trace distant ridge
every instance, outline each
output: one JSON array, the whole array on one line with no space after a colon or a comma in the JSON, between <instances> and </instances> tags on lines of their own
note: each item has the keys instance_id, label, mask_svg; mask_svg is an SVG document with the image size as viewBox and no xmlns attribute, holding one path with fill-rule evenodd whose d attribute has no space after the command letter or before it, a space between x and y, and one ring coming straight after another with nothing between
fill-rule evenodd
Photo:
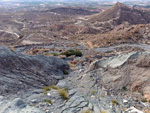
<instances>
[{"instance_id":1,"label":"distant ridge","mask_svg":"<svg viewBox=\"0 0 150 113\"><path fill-rule=\"evenodd\" d=\"M96 21L102 22L111 20L115 20L115 21L117 25L121 24L126 21L127 22L133 25L138 24L145 24L150 23L150 13L145 11L145 12L140 10L134 9L123 4L119 2L118 2L115 4L110 8L103 12L90 17L89 21L93 22Z\"/></svg>"},{"instance_id":2,"label":"distant ridge","mask_svg":"<svg viewBox=\"0 0 150 113\"><path fill-rule=\"evenodd\" d=\"M91 15L92 13L90 11L82 9L83 8L74 8L62 7L58 7L60 8L51 9L50 11L55 13L67 15Z\"/></svg>"}]
</instances>

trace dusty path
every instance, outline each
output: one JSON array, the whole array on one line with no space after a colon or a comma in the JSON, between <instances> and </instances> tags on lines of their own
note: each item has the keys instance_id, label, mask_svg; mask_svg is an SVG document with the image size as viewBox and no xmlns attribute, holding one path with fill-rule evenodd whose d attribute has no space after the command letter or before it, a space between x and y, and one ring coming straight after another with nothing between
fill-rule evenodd
<instances>
[{"instance_id":1,"label":"dusty path","mask_svg":"<svg viewBox=\"0 0 150 113\"><path fill-rule=\"evenodd\" d=\"M16 35L17 38L21 37L16 33L9 31L4 30L0 30L0 31L12 34Z\"/></svg>"}]
</instances>

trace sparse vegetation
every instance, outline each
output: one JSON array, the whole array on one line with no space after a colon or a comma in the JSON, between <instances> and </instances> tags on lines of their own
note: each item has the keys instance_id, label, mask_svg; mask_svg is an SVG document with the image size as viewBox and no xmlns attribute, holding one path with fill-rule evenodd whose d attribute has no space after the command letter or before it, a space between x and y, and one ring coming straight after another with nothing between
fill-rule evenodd
<instances>
[{"instance_id":1,"label":"sparse vegetation","mask_svg":"<svg viewBox=\"0 0 150 113\"><path fill-rule=\"evenodd\" d=\"M123 86L122 88L123 90L127 90L126 86Z\"/></svg>"},{"instance_id":2,"label":"sparse vegetation","mask_svg":"<svg viewBox=\"0 0 150 113\"><path fill-rule=\"evenodd\" d=\"M44 102L46 102L48 104L53 104L51 100L45 99L44 98Z\"/></svg>"},{"instance_id":3,"label":"sparse vegetation","mask_svg":"<svg viewBox=\"0 0 150 113\"><path fill-rule=\"evenodd\" d=\"M15 52L15 48L14 47L10 47L10 50L13 52Z\"/></svg>"},{"instance_id":4,"label":"sparse vegetation","mask_svg":"<svg viewBox=\"0 0 150 113\"><path fill-rule=\"evenodd\" d=\"M75 70L75 65L70 62L68 62L69 67L73 70Z\"/></svg>"},{"instance_id":5,"label":"sparse vegetation","mask_svg":"<svg viewBox=\"0 0 150 113\"><path fill-rule=\"evenodd\" d=\"M61 97L65 100L68 100L68 92L67 94L66 90L62 89L61 88L58 92Z\"/></svg>"},{"instance_id":6,"label":"sparse vegetation","mask_svg":"<svg viewBox=\"0 0 150 113\"><path fill-rule=\"evenodd\" d=\"M70 88L67 87L63 88L65 91L68 91L69 89Z\"/></svg>"},{"instance_id":7,"label":"sparse vegetation","mask_svg":"<svg viewBox=\"0 0 150 113\"><path fill-rule=\"evenodd\" d=\"M47 52L43 54L46 56L50 56L51 54Z\"/></svg>"},{"instance_id":8,"label":"sparse vegetation","mask_svg":"<svg viewBox=\"0 0 150 113\"><path fill-rule=\"evenodd\" d=\"M78 50L70 50L72 49L66 51L60 54L62 55L66 55L67 57L73 55L81 57L82 56L82 52Z\"/></svg>"},{"instance_id":9,"label":"sparse vegetation","mask_svg":"<svg viewBox=\"0 0 150 113\"><path fill-rule=\"evenodd\" d=\"M63 72L66 76L67 75L70 73L66 70L63 70Z\"/></svg>"},{"instance_id":10,"label":"sparse vegetation","mask_svg":"<svg viewBox=\"0 0 150 113\"><path fill-rule=\"evenodd\" d=\"M141 91L137 91L142 94L143 97L144 95L145 94Z\"/></svg>"},{"instance_id":11,"label":"sparse vegetation","mask_svg":"<svg viewBox=\"0 0 150 113\"><path fill-rule=\"evenodd\" d=\"M100 96L103 98L106 96L102 95Z\"/></svg>"},{"instance_id":12,"label":"sparse vegetation","mask_svg":"<svg viewBox=\"0 0 150 113\"><path fill-rule=\"evenodd\" d=\"M92 95L95 95L95 91L93 90L91 91Z\"/></svg>"},{"instance_id":13,"label":"sparse vegetation","mask_svg":"<svg viewBox=\"0 0 150 113\"><path fill-rule=\"evenodd\" d=\"M51 88L57 90L59 89L56 85L52 85Z\"/></svg>"},{"instance_id":14,"label":"sparse vegetation","mask_svg":"<svg viewBox=\"0 0 150 113\"><path fill-rule=\"evenodd\" d=\"M91 111L89 110L85 111L81 112L83 113L91 113Z\"/></svg>"},{"instance_id":15,"label":"sparse vegetation","mask_svg":"<svg viewBox=\"0 0 150 113\"><path fill-rule=\"evenodd\" d=\"M147 101L144 97L141 101L145 103L146 101L147 103Z\"/></svg>"},{"instance_id":16,"label":"sparse vegetation","mask_svg":"<svg viewBox=\"0 0 150 113\"><path fill-rule=\"evenodd\" d=\"M50 53L54 56L58 56L60 54L56 53Z\"/></svg>"},{"instance_id":17,"label":"sparse vegetation","mask_svg":"<svg viewBox=\"0 0 150 113\"><path fill-rule=\"evenodd\" d=\"M107 113L107 111L105 110L103 110L99 113Z\"/></svg>"},{"instance_id":18,"label":"sparse vegetation","mask_svg":"<svg viewBox=\"0 0 150 113\"><path fill-rule=\"evenodd\" d=\"M112 100L112 103L114 106L119 104L118 103L116 100Z\"/></svg>"},{"instance_id":19,"label":"sparse vegetation","mask_svg":"<svg viewBox=\"0 0 150 113\"><path fill-rule=\"evenodd\" d=\"M121 109L124 111L126 111L126 108Z\"/></svg>"},{"instance_id":20,"label":"sparse vegetation","mask_svg":"<svg viewBox=\"0 0 150 113\"><path fill-rule=\"evenodd\" d=\"M53 53L45 52L44 55L47 56L52 56L50 55L55 56L59 56L59 54L57 53Z\"/></svg>"},{"instance_id":21,"label":"sparse vegetation","mask_svg":"<svg viewBox=\"0 0 150 113\"><path fill-rule=\"evenodd\" d=\"M54 85L50 86L41 88L44 90L44 94L47 94L49 90L50 92L51 90L51 88L56 90L60 89L56 86Z\"/></svg>"}]
</instances>

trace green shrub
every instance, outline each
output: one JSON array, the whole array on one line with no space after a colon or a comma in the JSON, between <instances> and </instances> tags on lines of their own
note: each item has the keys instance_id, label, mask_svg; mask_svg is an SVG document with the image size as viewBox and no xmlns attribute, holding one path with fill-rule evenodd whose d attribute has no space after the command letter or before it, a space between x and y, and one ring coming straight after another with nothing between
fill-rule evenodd
<instances>
[{"instance_id":1,"label":"green shrub","mask_svg":"<svg viewBox=\"0 0 150 113\"><path fill-rule=\"evenodd\" d=\"M147 102L147 100L145 98L140 101L144 102Z\"/></svg>"},{"instance_id":2,"label":"green shrub","mask_svg":"<svg viewBox=\"0 0 150 113\"><path fill-rule=\"evenodd\" d=\"M127 89L124 85L122 88L123 90L127 90Z\"/></svg>"},{"instance_id":3,"label":"green shrub","mask_svg":"<svg viewBox=\"0 0 150 113\"><path fill-rule=\"evenodd\" d=\"M68 100L68 95L66 91L67 90L62 89L61 88L58 92L61 97L65 100Z\"/></svg>"},{"instance_id":4,"label":"green shrub","mask_svg":"<svg viewBox=\"0 0 150 113\"><path fill-rule=\"evenodd\" d=\"M112 100L112 104L114 105L118 105L118 102L116 100Z\"/></svg>"},{"instance_id":5,"label":"green shrub","mask_svg":"<svg viewBox=\"0 0 150 113\"><path fill-rule=\"evenodd\" d=\"M73 55L81 57L82 56L82 52L78 50L70 50L72 49L66 51L60 54L62 55L66 55L67 57Z\"/></svg>"}]
</instances>

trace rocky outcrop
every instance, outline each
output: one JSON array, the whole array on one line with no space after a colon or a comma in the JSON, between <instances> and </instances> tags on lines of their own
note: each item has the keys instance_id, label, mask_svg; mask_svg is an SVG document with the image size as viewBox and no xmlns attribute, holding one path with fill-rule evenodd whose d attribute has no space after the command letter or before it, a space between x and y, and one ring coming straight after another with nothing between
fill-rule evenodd
<instances>
[{"instance_id":1,"label":"rocky outcrop","mask_svg":"<svg viewBox=\"0 0 150 113\"><path fill-rule=\"evenodd\" d=\"M11 101L5 100L7 99L2 99L0 103L1 106L0 113L45 113L39 109L38 108L27 105L22 99L18 98L15 99Z\"/></svg>"},{"instance_id":2,"label":"rocky outcrop","mask_svg":"<svg viewBox=\"0 0 150 113\"><path fill-rule=\"evenodd\" d=\"M92 63L91 64L89 71L92 71L96 74L93 76L97 76L98 81L99 79L99 84L100 84L108 88L109 89L117 90L121 90L126 87L128 89L126 90L130 90L133 92L142 92L142 94L144 94L148 101L149 99L150 93L147 92L150 92L150 77L149 72L150 74L149 65L149 61L150 63L149 57L150 59L150 54L145 52L137 52L139 53L134 53L124 54L120 55L102 59ZM92 70L96 69L95 70L95 71Z\"/></svg>"},{"instance_id":3,"label":"rocky outcrop","mask_svg":"<svg viewBox=\"0 0 150 113\"><path fill-rule=\"evenodd\" d=\"M30 89L39 88L49 85L56 84L58 79L60 79L64 77L63 71L68 69L68 65L64 60L54 57L36 56L29 56L13 52L7 48L3 47L0 47L0 94L4 95L9 94L14 94L18 93L22 91L26 91Z\"/></svg>"}]
</instances>

